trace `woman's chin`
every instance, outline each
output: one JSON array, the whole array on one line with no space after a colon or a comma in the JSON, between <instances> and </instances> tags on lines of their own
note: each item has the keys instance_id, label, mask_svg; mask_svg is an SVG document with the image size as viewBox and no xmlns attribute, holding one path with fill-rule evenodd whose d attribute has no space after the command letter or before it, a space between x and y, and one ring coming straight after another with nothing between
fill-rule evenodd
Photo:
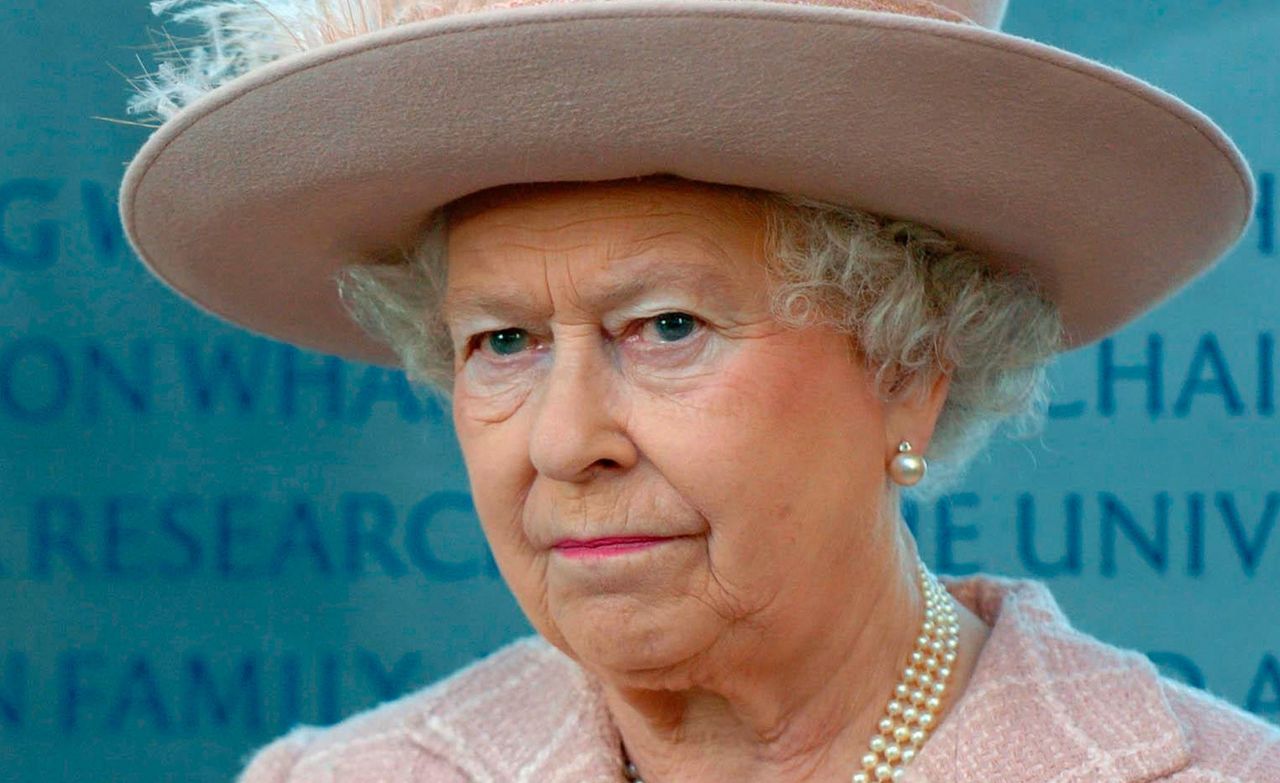
<instances>
[{"instance_id":1,"label":"woman's chin","mask_svg":"<svg viewBox=\"0 0 1280 783\"><path fill-rule=\"evenodd\" d=\"M690 600L691 606L649 607L624 611L603 601L597 607L578 607L572 612L563 612L557 620L558 629L568 647L567 652L587 668L622 684L642 687L654 677L663 678L685 668L713 644L718 633L704 604Z\"/></svg>"}]
</instances>

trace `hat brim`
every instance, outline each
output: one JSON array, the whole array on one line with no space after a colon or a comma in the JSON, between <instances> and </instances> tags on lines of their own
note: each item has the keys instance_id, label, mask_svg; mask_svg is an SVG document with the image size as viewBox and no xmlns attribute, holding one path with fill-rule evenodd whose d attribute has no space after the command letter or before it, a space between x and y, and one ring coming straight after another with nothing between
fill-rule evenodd
<instances>
[{"instance_id":1,"label":"hat brim","mask_svg":"<svg viewBox=\"0 0 1280 783\"><path fill-rule=\"evenodd\" d=\"M1160 301L1221 257L1240 238L1251 213L1255 190L1247 164L1231 140L1205 115L1146 82L1055 47L981 27L887 13L763 0L612 0L539 5L450 16L377 31L270 63L209 93L160 127L137 153L122 181L119 209L128 240L150 270L202 309L261 334L355 360L394 366L397 357L348 318L332 278L341 265L366 261L412 240L429 210L469 193L504 183L611 179L666 171L692 179L805 194L935 226L1003 267L1030 272L1062 310L1070 349L1098 339Z\"/></svg>"}]
</instances>

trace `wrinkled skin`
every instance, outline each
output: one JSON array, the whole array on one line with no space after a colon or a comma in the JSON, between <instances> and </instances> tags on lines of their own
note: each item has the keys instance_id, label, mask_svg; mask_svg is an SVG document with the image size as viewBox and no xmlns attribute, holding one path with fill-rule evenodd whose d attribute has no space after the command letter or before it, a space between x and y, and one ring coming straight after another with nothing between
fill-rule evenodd
<instances>
[{"instance_id":1,"label":"wrinkled skin","mask_svg":"<svg viewBox=\"0 0 1280 783\"><path fill-rule=\"evenodd\" d=\"M885 468L902 438L924 452L947 389L946 375L899 403L882 402L851 340L825 327L786 328L769 315L762 216L716 188L632 181L566 185L518 195L489 195L456 214L449 231L446 316L456 353L453 414L480 520L504 578L537 631L600 679L625 744L649 783L670 780L847 780L872 733L923 617L912 541L898 515L898 499ZM666 538L644 549L606 557L570 558L553 546L563 540L638 535ZM986 626L965 612L971 643Z\"/></svg>"}]
</instances>

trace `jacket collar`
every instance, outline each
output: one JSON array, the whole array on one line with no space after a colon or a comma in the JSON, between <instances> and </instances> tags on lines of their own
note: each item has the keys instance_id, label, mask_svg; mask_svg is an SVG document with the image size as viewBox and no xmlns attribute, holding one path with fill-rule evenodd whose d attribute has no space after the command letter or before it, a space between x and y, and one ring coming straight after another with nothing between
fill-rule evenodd
<instances>
[{"instance_id":1,"label":"jacket collar","mask_svg":"<svg viewBox=\"0 0 1280 783\"><path fill-rule=\"evenodd\" d=\"M1158 670L1143 654L1109 645L1072 627L1045 583L978 573L967 578L938 577L955 598L993 627L964 693L906 770L906 783L949 783L987 781L996 768L1002 783L1082 783L1103 780L1119 783L1141 783L1169 774L1190 764L1193 755L1181 723L1165 698Z\"/></svg>"}]
</instances>

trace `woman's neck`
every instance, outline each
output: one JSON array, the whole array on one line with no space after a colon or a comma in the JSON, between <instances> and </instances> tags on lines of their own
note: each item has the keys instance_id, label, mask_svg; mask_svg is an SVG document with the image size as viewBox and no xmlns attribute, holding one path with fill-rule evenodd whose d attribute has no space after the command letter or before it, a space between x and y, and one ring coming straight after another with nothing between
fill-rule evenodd
<instances>
[{"instance_id":1,"label":"woman's neck","mask_svg":"<svg viewBox=\"0 0 1280 783\"><path fill-rule=\"evenodd\" d=\"M770 638L768 629L741 629L695 660L661 673L645 673L638 687L634 676L623 682L604 676L604 694L628 753L647 783L700 783L726 780L779 783L846 781L859 765L907 661L923 620L924 604L914 565L905 570L893 564L879 580L849 599L836 620L793 638ZM952 676L935 723L943 719L963 691L990 628L959 603L960 641Z\"/></svg>"}]
</instances>

